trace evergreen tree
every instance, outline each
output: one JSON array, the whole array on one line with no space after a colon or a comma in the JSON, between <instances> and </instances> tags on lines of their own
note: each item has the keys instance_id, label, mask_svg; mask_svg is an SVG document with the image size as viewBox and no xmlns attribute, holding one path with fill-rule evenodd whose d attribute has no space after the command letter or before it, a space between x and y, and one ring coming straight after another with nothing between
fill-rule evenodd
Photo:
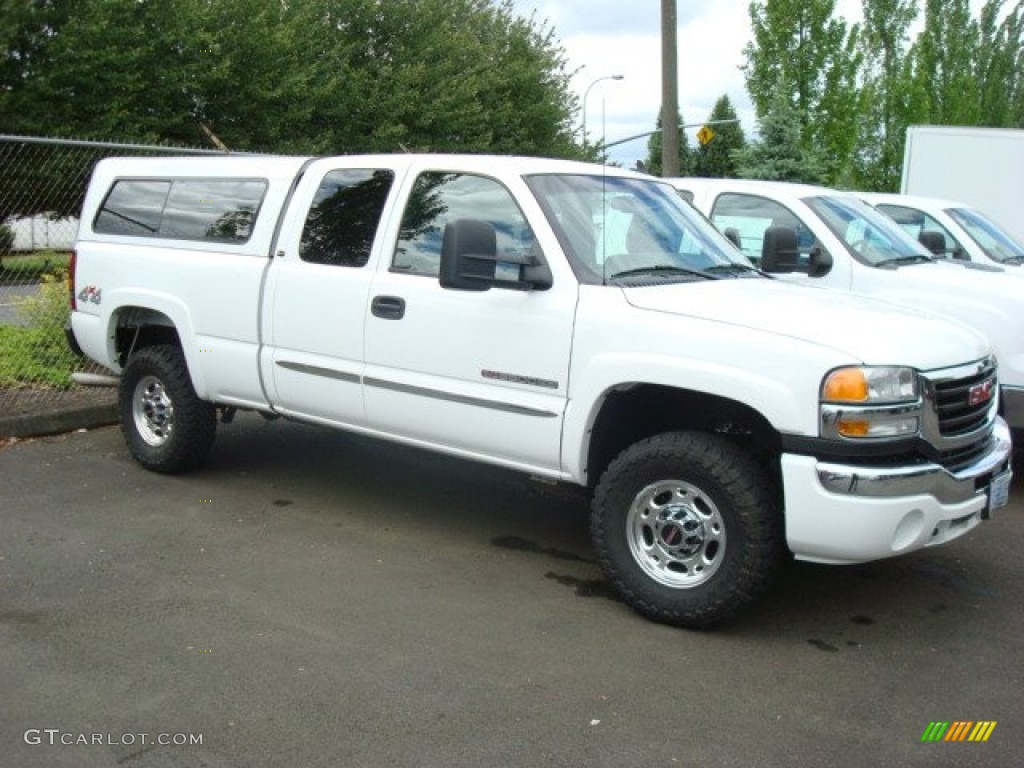
<instances>
[{"instance_id":1,"label":"evergreen tree","mask_svg":"<svg viewBox=\"0 0 1024 768\"><path fill-rule=\"evenodd\" d=\"M753 38L744 51L746 61L743 67L747 88L760 119L765 116L783 83L788 81L794 110L801 121L801 140L806 150L823 154L827 178L839 177L854 149L856 121L858 59L854 34L843 20L835 18L835 0L754 0L750 5Z\"/></svg>"},{"instance_id":2,"label":"evergreen tree","mask_svg":"<svg viewBox=\"0 0 1024 768\"><path fill-rule=\"evenodd\" d=\"M738 121L737 114L728 96L723 94L716 102L708 119L709 123L727 120L736 120L737 122L716 124L709 126L715 135L709 144L697 146L691 154L693 161L693 175L714 178L733 178L737 176L734 154L745 146L746 141L742 127Z\"/></svg>"},{"instance_id":3,"label":"evergreen tree","mask_svg":"<svg viewBox=\"0 0 1024 768\"><path fill-rule=\"evenodd\" d=\"M792 90L786 87L780 87L769 104L767 112L758 120L759 139L747 142L745 147L732 153L738 174L741 178L810 183L824 183L825 165L819 153L807 148L802 138L802 123L799 110L792 102ZM779 85L786 85L785 77Z\"/></svg>"},{"instance_id":4,"label":"evergreen tree","mask_svg":"<svg viewBox=\"0 0 1024 768\"><path fill-rule=\"evenodd\" d=\"M662 175L663 166L662 161L663 136L662 131L663 124L660 110L656 122L657 131L648 138L648 155L644 164L647 173L658 176ZM684 130L680 126L679 131L679 164L681 176L691 175L691 150L689 146L688 138ZM682 126L684 122L680 113L677 119L677 125Z\"/></svg>"}]
</instances>

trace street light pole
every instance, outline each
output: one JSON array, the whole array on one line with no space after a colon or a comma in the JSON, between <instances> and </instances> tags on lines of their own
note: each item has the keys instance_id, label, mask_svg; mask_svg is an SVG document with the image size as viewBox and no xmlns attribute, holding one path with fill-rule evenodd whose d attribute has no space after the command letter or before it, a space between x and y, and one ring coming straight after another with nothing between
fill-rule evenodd
<instances>
[{"instance_id":1,"label":"street light pole","mask_svg":"<svg viewBox=\"0 0 1024 768\"><path fill-rule=\"evenodd\" d=\"M624 76L620 74L604 76L598 78L591 82L584 93L583 104L582 127L582 141L585 146L587 143L587 130L586 126L587 120L587 102L591 89L600 82L607 80L614 80L619 81L624 79Z\"/></svg>"}]
</instances>

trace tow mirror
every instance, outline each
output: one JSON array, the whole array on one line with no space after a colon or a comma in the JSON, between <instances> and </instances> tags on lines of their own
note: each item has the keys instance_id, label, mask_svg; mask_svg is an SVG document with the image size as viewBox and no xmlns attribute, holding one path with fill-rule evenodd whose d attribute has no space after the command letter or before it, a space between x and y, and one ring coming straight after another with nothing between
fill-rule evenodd
<instances>
[{"instance_id":1,"label":"tow mirror","mask_svg":"<svg viewBox=\"0 0 1024 768\"><path fill-rule=\"evenodd\" d=\"M498 254L496 228L487 221L472 219L456 219L445 225L442 241L439 280L443 288L471 291L486 291L493 287L522 291L543 290L551 287L553 280L549 268L533 255Z\"/></svg>"},{"instance_id":2,"label":"tow mirror","mask_svg":"<svg viewBox=\"0 0 1024 768\"><path fill-rule=\"evenodd\" d=\"M830 254L817 242L810 251L807 272L810 277L815 278L824 276L830 271L833 265L833 260Z\"/></svg>"},{"instance_id":3,"label":"tow mirror","mask_svg":"<svg viewBox=\"0 0 1024 768\"><path fill-rule=\"evenodd\" d=\"M795 229L781 226L773 226L767 228L764 234L762 252L761 269L766 272L773 273L789 273L806 271L800 264L797 235Z\"/></svg>"},{"instance_id":4,"label":"tow mirror","mask_svg":"<svg viewBox=\"0 0 1024 768\"><path fill-rule=\"evenodd\" d=\"M790 227L772 226L765 230L760 268L767 273L789 273L800 272L816 278L826 275L833 267L833 258L818 242L810 250L806 261L801 258L796 230Z\"/></svg>"},{"instance_id":5,"label":"tow mirror","mask_svg":"<svg viewBox=\"0 0 1024 768\"><path fill-rule=\"evenodd\" d=\"M918 242L922 245L932 254L939 257L946 257L946 248L945 239L941 232L930 230L921 230L918 235Z\"/></svg>"}]
</instances>

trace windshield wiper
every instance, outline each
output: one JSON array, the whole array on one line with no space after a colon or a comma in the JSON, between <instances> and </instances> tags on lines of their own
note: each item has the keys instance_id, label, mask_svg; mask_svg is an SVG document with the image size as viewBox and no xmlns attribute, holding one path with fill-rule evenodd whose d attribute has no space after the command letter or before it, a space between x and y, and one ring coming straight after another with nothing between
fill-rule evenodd
<instances>
[{"instance_id":1,"label":"windshield wiper","mask_svg":"<svg viewBox=\"0 0 1024 768\"><path fill-rule=\"evenodd\" d=\"M881 267L892 265L896 266L923 263L932 263L937 260L920 254L912 254L903 256L888 258L875 263L874 266Z\"/></svg>"},{"instance_id":2,"label":"windshield wiper","mask_svg":"<svg viewBox=\"0 0 1024 768\"><path fill-rule=\"evenodd\" d=\"M734 262L726 264L719 264L706 268L703 272L714 274L718 273L735 275L740 274L755 273L760 275L765 274L759 269L750 265Z\"/></svg>"},{"instance_id":3,"label":"windshield wiper","mask_svg":"<svg viewBox=\"0 0 1024 768\"><path fill-rule=\"evenodd\" d=\"M1010 256L1002 259L1000 263L1008 265L1024 265L1024 256Z\"/></svg>"},{"instance_id":4,"label":"windshield wiper","mask_svg":"<svg viewBox=\"0 0 1024 768\"><path fill-rule=\"evenodd\" d=\"M704 271L675 266L663 265L655 265L651 266L631 269L614 273L607 278L611 280L627 277L643 275L684 275L700 277L706 279L721 279Z\"/></svg>"}]
</instances>

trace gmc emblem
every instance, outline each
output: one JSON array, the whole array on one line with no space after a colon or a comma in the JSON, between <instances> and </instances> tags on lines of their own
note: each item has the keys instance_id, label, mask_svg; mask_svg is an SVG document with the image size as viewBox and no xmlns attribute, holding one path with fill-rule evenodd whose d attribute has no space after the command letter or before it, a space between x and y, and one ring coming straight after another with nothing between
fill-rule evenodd
<instances>
[{"instance_id":1,"label":"gmc emblem","mask_svg":"<svg viewBox=\"0 0 1024 768\"><path fill-rule=\"evenodd\" d=\"M974 406L979 405L988 401L993 397L993 381L989 380L981 384L975 386L970 389L968 395L968 406Z\"/></svg>"}]
</instances>

